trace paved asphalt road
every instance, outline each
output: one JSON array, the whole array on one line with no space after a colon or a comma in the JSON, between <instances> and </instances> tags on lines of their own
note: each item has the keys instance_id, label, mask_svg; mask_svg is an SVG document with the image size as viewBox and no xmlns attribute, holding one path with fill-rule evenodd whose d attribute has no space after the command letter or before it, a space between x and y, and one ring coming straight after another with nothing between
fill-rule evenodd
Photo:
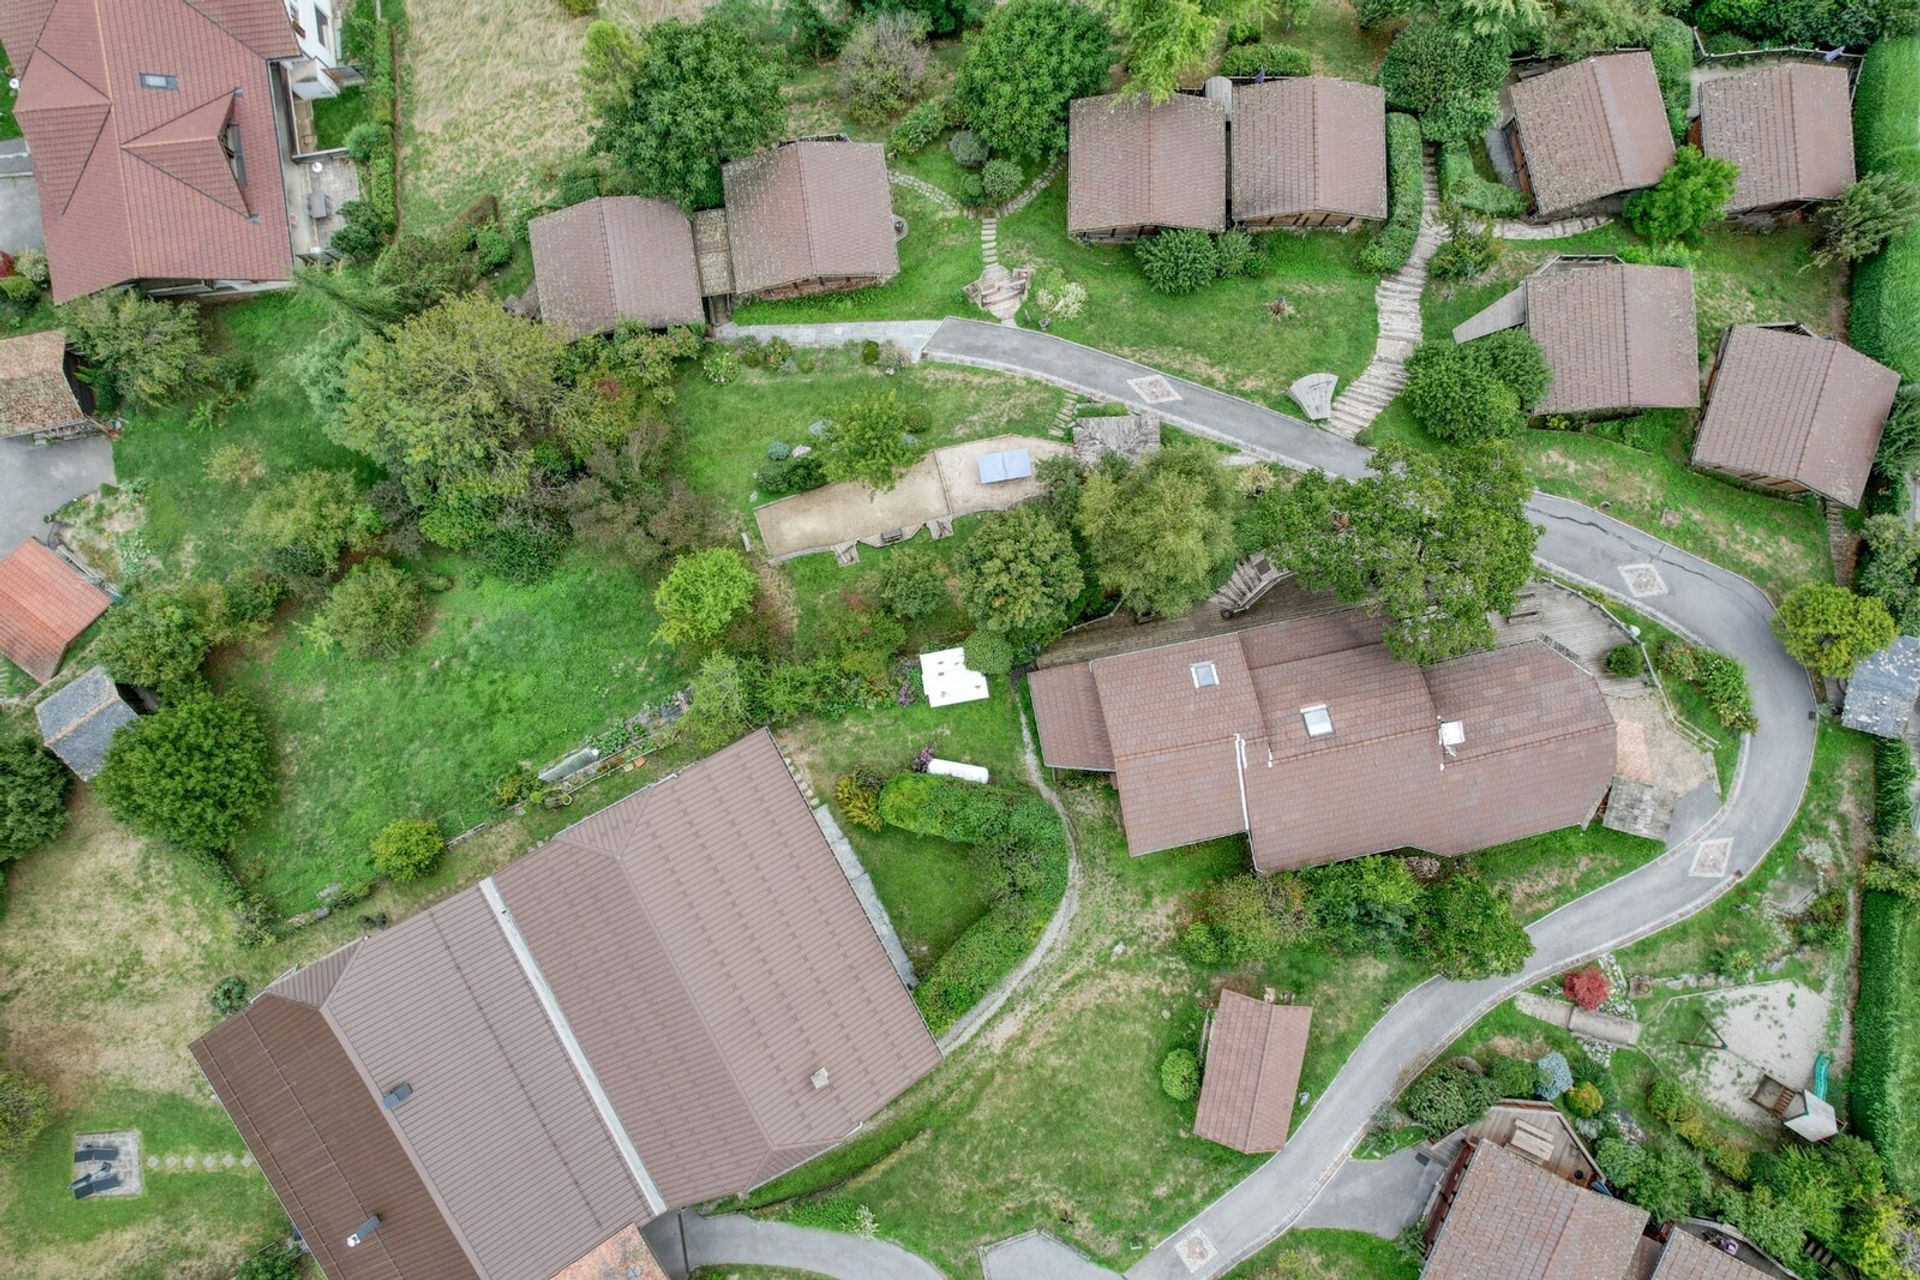
<instances>
[{"instance_id":1,"label":"paved asphalt road","mask_svg":"<svg viewBox=\"0 0 1920 1280\"><path fill-rule=\"evenodd\" d=\"M4 555L25 540L44 533L45 517L72 499L90 493L115 479L111 442L101 435L92 435L40 446L21 440L0 440L0 555Z\"/></svg>"},{"instance_id":2,"label":"paved asphalt road","mask_svg":"<svg viewBox=\"0 0 1920 1280\"><path fill-rule=\"evenodd\" d=\"M1814 702L1807 676L1772 637L1770 605L1752 583L1575 502L1536 494L1527 513L1543 530L1535 557L1547 571L1592 585L1747 665L1761 726L1749 739L1727 804L1703 829L1656 860L1538 920L1528 929L1536 948L1523 974L1469 983L1431 979L1402 998L1373 1026L1282 1151L1128 1269L1127 1280L1182 1280L1219 1275L1293 1225L1337 1173L1374 1112L1483 1012L1539 978L1656 931L1708 905L1755 865L1792 823L1810 769L1815 732ZM1004 370L1138 405L1150 399L1133 380L1158 376L1146 367L1040 333L964 320L946 320L925 348L929 358ZM1163 381L1176 398L1148 405L1174 424L1294 466L1354 476L1364 471L1368 452L1300 420L1169 376ZM824 1233L730 1217L710 1223L684 1215L703 1249L688 1249L698 1262L777 1262L843 1277L923 1280L932 1270L904 1269L902 1250L849 1236L821 1242ZM1100 1271L1045 1236L1027 1236L988 1251L987 1268L994 1280L1081 1280ZM1694 875L1696 856L1727 840L1725 870Z\"/></svg>"}]
</instances>

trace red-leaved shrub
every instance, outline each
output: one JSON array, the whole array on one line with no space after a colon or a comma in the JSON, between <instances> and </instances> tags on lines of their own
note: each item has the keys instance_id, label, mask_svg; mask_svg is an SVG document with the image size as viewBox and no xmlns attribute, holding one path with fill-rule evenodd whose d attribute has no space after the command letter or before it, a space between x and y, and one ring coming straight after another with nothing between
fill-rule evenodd
<instances>
[{"instance_id":1,"label":"red-leaved shrub","mask_svg":"<svg viewBox=\"0 0 1920 1280\"><path fill-rule=\"evenodd\" d=\"M1566 997L1585 1010L1594 1010L1604 1003L1610 992L1610 983L1604 972L1596 966L1588 967L1565 974L1563 978L1563 991Z\"/></svg>"}]
</instances>

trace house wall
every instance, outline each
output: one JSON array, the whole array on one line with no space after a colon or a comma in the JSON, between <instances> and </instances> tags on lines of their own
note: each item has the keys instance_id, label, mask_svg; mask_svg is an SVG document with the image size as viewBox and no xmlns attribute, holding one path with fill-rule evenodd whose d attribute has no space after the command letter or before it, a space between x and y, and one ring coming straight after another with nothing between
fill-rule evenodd
<instances>
[{"instance_id":1,"label":"house wall","mask_svg":"<svg viewBox=\"0 0 1920 1280\"><path fill-rule=\"evenodd\" d=\"M1092 243L1118 243L1131 241L1158 229L1145 224L1127 226L1078 230L1071 233L1076 239Z\"/></svg>"},{"instance_id":2,"label":"house wall","mask_svg":"<svg viewBox=\"0 0 1920 1280\"><path fill-rule=\"evenodd\" d=\"M1372 221L1347 214L1323 210L1239 220L1239 227L1251 230L1278 228L1347 230L1367 225Z\"/></svg>"},{"instance_id":3,"label":"house wall","mask_svg":"<svg viewBox=\"0 0 1920 1280\"><path fill-rule=\"evenodd\" d=\"M346 11L348 0L288 0L289 16L294 25L298 45L304 55L317 59L325 66L332 67L339 63L339 19Z\"/></svg>"},{"instance_id":4,"label":"house wall","mask_svg":"<svg viewBox=\"0 0 1920 1280\"><path fill-rule=\"evenodd\" d=\"M894 278L890 276L864 276L860 277L817 277L765 290L746 296L766 300L786 299L823 293L878 286Z\"/></svg>"}]
</instances>

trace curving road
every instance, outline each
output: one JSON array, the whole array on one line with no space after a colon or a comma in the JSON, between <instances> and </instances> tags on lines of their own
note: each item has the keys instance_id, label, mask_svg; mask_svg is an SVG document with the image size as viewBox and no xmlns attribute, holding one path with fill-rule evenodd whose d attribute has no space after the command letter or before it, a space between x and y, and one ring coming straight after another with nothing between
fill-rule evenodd
<instances>
[{"instance_id":1,"label":"curving road","mask_svg":"<svg viewBox=\"0 0 1920 1280\"><path fill-rule=\"evenodd\" d=\"M1129 1280L1188 1280L1219 1275L1290 1227L1342 1164L1374 1112L1483 1012L1541 977L1659 930L1705 907L1754 867L1793 822L1811 765L1816 725L1811 683L1772 635L1772 605L1749 581L1575 502L1536 493L1527 513L1543 529L1535 559L1547 570L1617 597L1694 639L1741 659L1750 674L1761 728L1748 738L1728 801L1700 832L1659 859L1558 909L1529 927L1536 951L1521 975L1468 983L1432 979L1407 994L1374 1025L1282 1151L1128 1269ZM1369 452L1292 417L1048 334L949 318L925 342L931 359L1005 371L1149 409L1183 428L1288 465L1352 477L1364 473ZM988 1250L985 1267L993 1280L1077 1280L1099 1270L1045 1237L1022 1237L1017 1250Z\"/></svg>"}]
</instances>

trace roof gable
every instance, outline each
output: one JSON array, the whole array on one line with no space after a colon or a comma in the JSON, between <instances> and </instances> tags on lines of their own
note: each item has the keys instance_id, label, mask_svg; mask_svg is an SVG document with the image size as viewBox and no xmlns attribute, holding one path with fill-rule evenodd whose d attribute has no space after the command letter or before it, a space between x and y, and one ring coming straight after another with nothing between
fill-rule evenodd
<instances>
[{"instance_id":1,"label":"roof gable","mask_svg":"<svg viewBox=\"0 0 1920 1280\"><path fill-rule=\"evenodd\" d=\"M1847 71L1842 67L1799 62L1765 64L1735 76L1705 81L1699 89L1702 149L1708 154L1733 161L1739 166L1735 192L1727 208L1738 211L1800 201L1836 199L1855 174Z\"/></svg>"},{"instance_id":2,"label":"roof gable","mask_svg":"<svg viewBox=\"0 0 1920 1280\"><path fill-rule=\"evenodd\" d=\"M1302 1006L1271 1004L1224 988L1208 1040L1206 1068L1193 1129L1194 1134L1249 1154L1276 1151L1285 1147L1308 1039L1312 1009Z\"/></svg>"},{"instance_id":3,"label":"roof gable","mask_svg":"<svg viewBox=\"0 0 1920 1280\"><path fill-rule=\"evenodd\" d=\"M677 206L662 200L624 196L596 198L531 220L529 230L543 321L571 340L588 334L609 331L626 319L652 327L697 323L704 317L691 222Z\"/></svg>"},{"instance_id":4,"label":"roof gable","mask_svg":"<svg viewBox=\"0 0 1920 1280\"><path fill-rule=\"evenodd\" d=\"M1609 262L1587 263L1560 261L1549 265L1527 280L1526 316L1529 333L1539 343L1554 378L1535 413L1568 413L1664 407L1696 407L1700 402L1692 274L1683 268Z\"/></svg>"},{"instance_id":5,"label":"roof gable","mask_svg":"<svg viewBox=\"0 0 1920 1280\"><path fill-rule=\"evenodd\" d=\"M1070 106L1068 170L1068 224L1070 233L1087 234L1139 226L1196 228L1220 232L1226 224L1226 111L1219 102L1183 93L1155 105L1136 92L1075 100Z\"/></svg>"},{"instance_id":6,"label":"roof gable","mask_svg":"<svg viewBox=\"0 0 1920 1280\"><path fill-rule=\"evenodd\" d=\"M801 140L726 164L722 171L734 289L746 296L820 278L890 277L899 271L884 150L880 145L839 140Z\"/></svg>"},{"instance_id":7,"label":"roof gable","mask_svg":"<svg viewBox=\"0 0 1920 1280\"><path fill-rule=\"evenodd\" d=\"M65 561L40 542L29 538L0 562L0 652L43 684L54 676L69 645L110 606L108 597Z\"/></svg>"},{"instance_id":8,"label":"roof gable","mask_svg":"<svg viewBox=\"0 0 1920 1280\"><path fill-rule=\"evenodd\" d=\"M1525 162L1539 212L1547 216L1611 195L1653 185L1672 161L1675 151L1650 54L1642 51L1593 57L1514 83L1511 95Z\"/></svg>"},{"instance_id":9,"label":"roof gable","mask_svg":"<svg viewBox=\"0 0 1920 1280\"><path fill-rule=\"evenodd\" d=\"M1384 93L1376 86L1324 77L1283 78L1235 87L1231 147L1233 217L1245 221L1319 211L1382 220L1387 214Z\"/></svg>"}]
</instances>

